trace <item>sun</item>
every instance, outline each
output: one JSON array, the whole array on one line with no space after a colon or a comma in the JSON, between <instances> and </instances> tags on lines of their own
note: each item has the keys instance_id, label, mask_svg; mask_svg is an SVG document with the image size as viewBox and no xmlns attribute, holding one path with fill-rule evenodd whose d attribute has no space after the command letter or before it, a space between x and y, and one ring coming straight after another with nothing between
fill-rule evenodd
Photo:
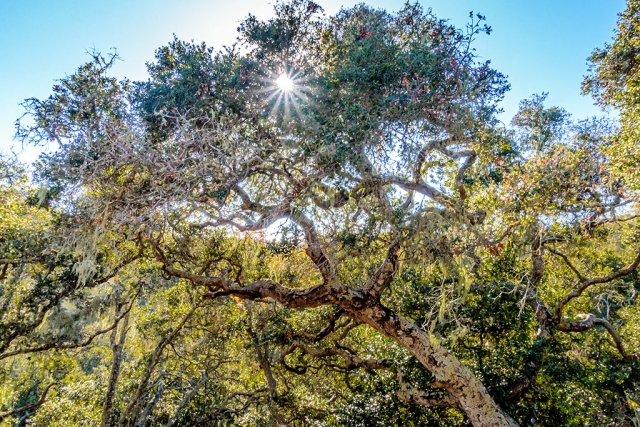
<instances>
[{"instance_id":1,"label":"sun","mask_svg":"<svg viewBox=\"0 0 640 427\"><path fill-rule=\"evenodd\" d=\"M280 91L287 92L288 92L294 89L294 83L292 79L286 74L283 74L279 76L275 82Z\"/></svg>"},{"instance_id":2,"label":"sun","mask_svg":"<svg viewBox=\"0 0 640 427\"><path fill-rule=\"evenodd\" d=\"M282 117L287 120L292 119L292 113L302 118L302 112L301 105L310 103L310 99L308 95L312 93L308 85L309 80L302 72L285 68L266 75L261 78L264 83L263 88L259 90L259 93L264 93L266 102L265 106L270 106L271 109L269 115L273 117Z\"/></svg>"}]
</instances>

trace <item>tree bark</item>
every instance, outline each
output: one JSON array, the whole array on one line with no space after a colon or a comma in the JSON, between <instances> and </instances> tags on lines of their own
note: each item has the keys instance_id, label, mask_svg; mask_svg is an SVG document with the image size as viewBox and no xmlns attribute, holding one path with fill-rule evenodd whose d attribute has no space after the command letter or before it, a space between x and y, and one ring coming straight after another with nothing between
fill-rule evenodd
<instances>
[{"instance_id":1,"label":"tree bark","mask_svg":"<svg viewBox=\"0 0 640 427\"><path fill-rule=\"evenodd\" d=\"M504 414L482 384L469 369L465 366L448 350L430 339L426 333L414 323L402 317L379 303L375 303L359 309L346 306L342 306L351 316L367 324L381 333L393 339L408 350L426 368L433 374L432 386L447 390L466 414L473 426L480 427L516 426L515 422Z\"/></svg>"},{"instance_id":2,"label":"tree bark","mask_svg":"<svg viewBox=\"0 0 640 427\"><path fill-rule=\"evenodd\" d=\"M120 370L124 345L128 328L128 321L129 313L128 311L124 318L123 325L120 331L119 339L117 339L117 335L118 327L114 328L111 338L111 345L113 356L113 361L109 379L108 387L105 398L101 420L101 427L107 427L111 425L111 413L115 392Z\"/></svg>"},{"instance_id":3,"label":"tree bark","mask_svg":"<svg viewBox=\"0 0 640 427\"><path fill-rule=\"evenodd\" d=\"M266 343L257 347L257 353L260 365L265 375L269 391L269 407L273 417L278 427L286 427L286 422L283 416L279 413L276 402L277 394L277 384L272 372L269 357L268 345Z\"/></svg>"}]
</instances>

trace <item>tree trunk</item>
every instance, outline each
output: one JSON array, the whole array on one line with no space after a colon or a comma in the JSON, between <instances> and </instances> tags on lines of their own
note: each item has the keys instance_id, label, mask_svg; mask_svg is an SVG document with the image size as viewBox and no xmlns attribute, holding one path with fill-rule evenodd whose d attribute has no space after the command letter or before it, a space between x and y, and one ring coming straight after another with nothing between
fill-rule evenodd
<instances>
[{"instance_id":1,"label":"tree trunk","mask_svg":"<svg viewBox=\"0 0 640 427\"><path fill-rule=\"evenodd\" d=\"M456 358L450 351L431 340L426 333L415 324L378 303L358 309L351 307L343 307L353 317L367 324L385 335L390 337L407 349L414 356L433 374L432 386L445 389L452 395L466 414L473 426L479 427L516 426L515 422L505 415L473 373Z\"/></svg>"},{"instance_id":2,"label":"tree trunk","mask_svg":"<svg viewBox=\"0 0 640 427\"><path fill-rule=\"evenodd\" d=\"M112 367L111 371L101 419L101 427L107 427L111 425L111 412L118 379L122 360L122 355L128 327L128 322L129 312L124 317L123 325L120 329L120 337L117 339L118 324L114 329L111 336L111 346L113 357Z\"/></svg>"},{"instance_id":3,"label":"tree trunk","mask_svg":"<svg viewBox=\"0 0 640 427\"><path fill-rule=\"evenodd\" d=\"M260 365L265 375L269 390L269 407L273 417L278 427L286 427L286 422L283 416L279 412L275 401L277 396L277 384L272 372L269 357L268 345L266 343L256 349L257 351Z\"/></svg>"}]
</instances>

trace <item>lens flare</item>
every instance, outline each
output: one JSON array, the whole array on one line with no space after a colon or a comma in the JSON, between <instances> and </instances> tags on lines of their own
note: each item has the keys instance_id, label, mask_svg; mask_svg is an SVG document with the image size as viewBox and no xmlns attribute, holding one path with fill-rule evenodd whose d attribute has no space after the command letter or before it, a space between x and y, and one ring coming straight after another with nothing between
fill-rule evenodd
<instances>
[{"instance_id":1,"label":"lens flare","mask_svg":"<svg viewBox=\"0 0 640 427\"><path fill-rule=\"evenodd\" d=\"M294 84L292 80L288 75L284 74L281 74L275 82L277 86L281 91L288 92L294 89Z\"/></svg>"},{"instance_id":2,"label":"lens flare","mask_svg":"<svg viewBox=\"0 0 640 427\"><path fill-rule=\"evenodd\" d=\"M304 74L298 70L287 68L281 68L278 70L260 77L264 84L263 88L258 91L265 94L265 107L270 108L269 116L273 118L281 118L286 121L294 119L293 115L303 117L301 104L309 104L310 100L308 95L312 93L308 85L309 80Z\"/></svg>"}]
</instances>

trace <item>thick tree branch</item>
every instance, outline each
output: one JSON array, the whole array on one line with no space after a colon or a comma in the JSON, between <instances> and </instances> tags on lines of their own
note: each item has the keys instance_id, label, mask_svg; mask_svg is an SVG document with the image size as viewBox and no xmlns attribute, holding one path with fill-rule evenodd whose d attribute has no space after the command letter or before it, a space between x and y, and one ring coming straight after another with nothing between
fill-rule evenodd
<instances>
[{"instance_id":1,"label":"thick tree branch","mask_svg":"<svg viewBox=\"0 0 640 427\"><path fill-rule=\"evenodd\" d=\"M377 302L361 308L354 307L352 302L344 300L341 305L351 316L367 324L383 334L392 338L406 349L419 360L422 365L432 373L432 386L448 391L462 408L463 407L473 426L504 426L513 424L488 394L485 388L471 373L467 367L448 350L430 339L426 332L415 323L399 315L390 309Z\"/></svg>"},{"instance_id":2,"label":"thick tree branch","mask_svg":"<svg viewBox=\"0 0 640 427\"><path fill-rule=\"evenodd\" d=\"M399 399L408 403L416 405L444 407L459 408L459 406L455 399L448 393L440 393L442 396L434 396L424 392L414 387L404 379L403 373L399 370L397 370L396 375L400 388L396 391L396 395Z\"/></svg>"},{"instance_id":3,"label":"thick tree branch","mask_svg":"<svg viewBox=\"0 0 640 427\"><path fill-rule=\"evenodd\" d=\"M233 295L241 298L254 300L264 298L270 298L290 308L309 307L317 307L323 305L335 303L336 299L330 290L325 284L303 289L289 288L271 280L266 279L253 282L246 286L242 286L224 277L208 277L187 272L176 268L168 261L163 253L155 243L154 249L157 258L163 265L165 272L171 276L186 279L197 285L205 286L216 290L204 294L206 298L214 299L222 296Z\"/></svg>"},{"instance_id":4,"label":"thick tree branch","mask_svg":"<svg viewBox=\"0 0 640 427\"><path fill-rule=\"evenodd\" d=\"M590 313L588 314L581 314L577 316L582 317L583 321L573 321L569 322L561 321L557 326L558 330L565 332L580 332L592 329L595 325L599 325L605 328L614 341L616 347L623 358L630 358L625 349L623 342L612 324L605 319L599 318Z\"/></svg>"},{"instance_id":5,"label":"thick tree branch","mask_svg":"<svg viewBox=\"0 0 640 427\"><path fill-rule=\"evenodd\" d=\"M389 247L385 259L374 275L364 287L362 292L367 295L370 295L377 299L391 283L398 269L399 261L400 244L398 240L395 240Z\"/></svg>"},{"instance_id":6,"label":"thick tree branch","mask_svg":"<svg viewBox=\"0 0 640 427\"><path fill-rule=\"evenodd\" d=\"M532 236L531 251L531 271L529 275L528 284L524 297L526 302L534 309L539 327L536 337L537 340L549 340L551 337L551 322L552 316L547 307L537 296L538 288L544 274L545 265L543 255L543 246L541 237L536 227L529 232Z\"/></svg>"},{"instance_id":7,"label":"thick tree branch","mask_svg":"<svg viewBox=\"0 0 640 427\"><path fill-rule=\"evenodd\" d=\"M340 283L335 274L334 270L322 249L321 243L313 222L304 215L299 210L295 210L290 213L289 218L295 223L301 227L304 233L307 245L306 253L316 266L323 278L324 284L335 292L341 294L346 291L346 287Z\"/></svg>"},{"instance_id":8,"label":"thick tree branch","mask_svg":"<svg viewBox=\"0 0 640 427\"><path fill-rule=\"evenodd\" d=\"M460 156L465 156L467 157L465 161L459 169L455 179L456 184L461 200L465 200L467 197L466 191L464 187L464 175L469 168L473 165L477 157L476 151L464 151L466 152L456 153Z\"/></svg>"},{"instance_id":9,"label":"thick tree branch","mask_svg":"<svg viewBox=\"0 0 640 427\"><path fill-rule=\"evenodd\" d=\"M311 288L301 289L289 288L268 279L253 282L246 286L241 286L230 284L226 284L216 291L205 293L206 298L214 299L222 296L233 295L245 299L253 300L257 299L270 298L289 308L312 308L324 305L336 303L336 299L329 289L324 285L318 285Z\"/></svg>"}]
</instances>

